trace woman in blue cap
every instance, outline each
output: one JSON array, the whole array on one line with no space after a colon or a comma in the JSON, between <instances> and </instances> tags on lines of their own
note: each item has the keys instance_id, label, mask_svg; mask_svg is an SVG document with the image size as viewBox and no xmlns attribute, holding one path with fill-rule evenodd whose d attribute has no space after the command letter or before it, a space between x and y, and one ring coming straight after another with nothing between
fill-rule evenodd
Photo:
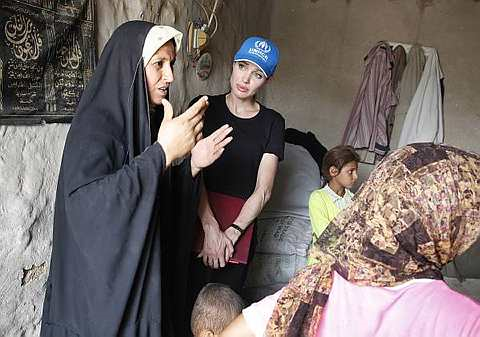
<instances>
[{"instance_id":1,"label":"woman in blue cap","mask_svg":"<svg viewBox=\"0 0 480 337\"><path fill-rule=\"evenodd\" d=\"M278 49L271 40L255 36L246 39L234 57L232 73L230 77L230 92L223 94L209 97L209 106L205 113L203 135L208 136L221 125L228 124L233 128L233 141L225 148L221 157L203 173L203 188L198 212L199 220L197 240L191 267L191 296L193 300L203 285L209 282L218 282L226 284L236 291L240 293L245 279L248 261L252 254L253 223L270 197L279 161L283 159L285 122L283 117L277 112L264 106L256 100L256 94L268 81L274 73L279 57Z\"/></svg>"}]
</instances>

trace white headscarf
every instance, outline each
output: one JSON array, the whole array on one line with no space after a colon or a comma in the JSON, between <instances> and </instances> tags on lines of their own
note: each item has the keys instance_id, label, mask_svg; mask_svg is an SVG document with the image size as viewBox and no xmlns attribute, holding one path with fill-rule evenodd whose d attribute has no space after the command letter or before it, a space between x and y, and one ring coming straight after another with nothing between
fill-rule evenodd
<instances>
[{"instance_id":1,"label":"white headscarf","mask_svg":"<svg viewBox=\"0 0 480 337\"><path fill-rule=\"evenodd\" d=\"M170 40L174 38L176 50L177 54L181 47L181 45L183 34L179 31L174 28L169 26L155 25L149 31L145 39L142 54L144 62L144 67L147 65L151 58L157 51L161 47Z\"/></svg>"}]
</instances>

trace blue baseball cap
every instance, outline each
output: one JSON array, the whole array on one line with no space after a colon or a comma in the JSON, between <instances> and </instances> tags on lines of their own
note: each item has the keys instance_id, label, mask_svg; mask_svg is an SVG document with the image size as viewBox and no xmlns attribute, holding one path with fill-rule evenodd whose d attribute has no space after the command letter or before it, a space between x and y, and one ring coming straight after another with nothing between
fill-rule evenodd
<instances>
[{"instance_id":1,"label":"blue baseball cap","mask_svg":"<svg viewBox=\"0 0 480 337\"><path fill-rule=\"evenodd\" d=\"M271 77L275 71L279 58L279 51L276 45L270 40L258 36L254 36L246 39L237 52L234 57L234 61L248 61L258 66L262 71L266 77Z\"/></svg>"}]
</instances>

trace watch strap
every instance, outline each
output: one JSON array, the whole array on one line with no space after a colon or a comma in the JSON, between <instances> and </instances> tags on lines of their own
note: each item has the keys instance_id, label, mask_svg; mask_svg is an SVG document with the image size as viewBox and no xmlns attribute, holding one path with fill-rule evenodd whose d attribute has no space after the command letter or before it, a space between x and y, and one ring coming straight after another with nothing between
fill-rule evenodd
<instances>
[{"instance_id":1,"label":"watch strap","mask_svg":"<svg viewBox=\"0 0 480 337\"><path fill-rule=\"evenodd\" d=\"M237 225L233 223L234 224L232 224L229 226L235 229L240 232L240 236L241 235L245 232L245 229L243 229Z\"/></svg>"}]
</instances>

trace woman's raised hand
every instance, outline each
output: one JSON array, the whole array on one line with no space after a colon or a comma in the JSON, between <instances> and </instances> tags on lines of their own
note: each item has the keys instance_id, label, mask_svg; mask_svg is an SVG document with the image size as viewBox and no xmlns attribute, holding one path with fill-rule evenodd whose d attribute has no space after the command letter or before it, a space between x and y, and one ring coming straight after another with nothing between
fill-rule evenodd
<instances>
[{"instance_id":1,"label":"woman's raised hand","mask_svg":"<svg viewBox=\"0 0 480 337\"><path fill-rule=\"evenodd\" d=\"M192 170L196 169L199 170L208 166L212 164L216 160L220 157L223 152L226 145L231 142L233 138L227 136L232 132L233 128L226 124L225 124L214 132L209 136L205 138L200 139L194 147L191 152L191 162Z\"/></svg>"},{"instance_id":2,"label":"woman's raised hand","mask_svg":"<svg viewBox=\"0 0 480 337\"><path fill-rule=\"evenodd\" d=\"M183 157L191 151L196 144L197 140L201 138L201 133L203 126L203 119L204 113L208 105L208 97L204 96L182 114L174 118L173 115L173 109L170 103L165 99L161 100L164 108L164 117L157 136L157 140L164 150L166 158L166 165L169 166L173 160Z\"/></svg>"}]
</instances>

